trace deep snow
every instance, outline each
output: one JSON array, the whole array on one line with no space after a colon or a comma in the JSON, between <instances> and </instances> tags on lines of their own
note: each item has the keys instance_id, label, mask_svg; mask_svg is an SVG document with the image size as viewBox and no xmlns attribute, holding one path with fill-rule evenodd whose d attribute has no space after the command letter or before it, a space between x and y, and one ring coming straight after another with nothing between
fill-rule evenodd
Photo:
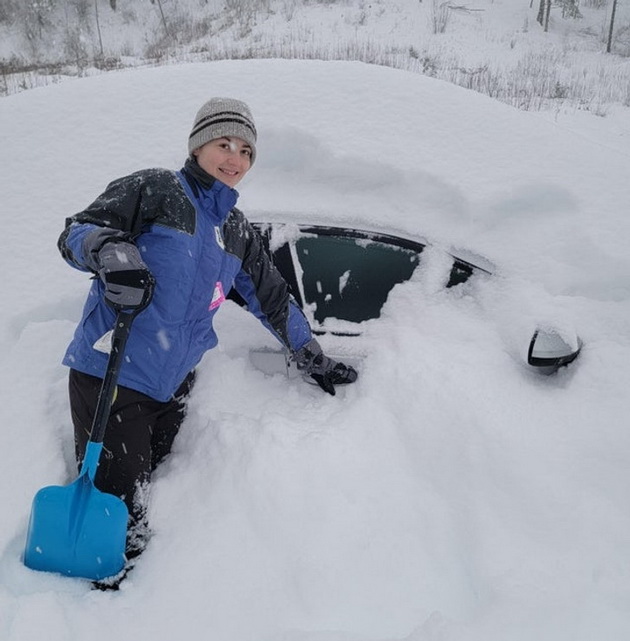
<instances>
[{"instance_id":1,"label":"deep snow","mask_svg":"<svg viewBox=\"0 0 630 641\"><path fill-rule=\"evenodd\" d=\"M522 113L474 93L417 75L354 63L268 61L214 63L114 73L23 93L0 101L1 211L3 227L0 391L4 427L0 432L0 637L6 641L199 638L227 641L565 641L621 641L630 635L628 408L630 309L628 110L603 118ZM64 483L74 476L65 368L59 365L88 288L87 276L65 266L55 247L65 217L85 207L114 177L148 166L180 167L194 112L211 95L230 95L250 102L260 133L258 162L242 185L240 205L252 219L285 216L301 222L320 218L358 227L379 226L429 238L435 245L411 281L394 289L380 319L365 323L361 339L322 339L326 350L362 357L360 380L333 398L299 380L265 375L250 365L248 349L275 344L255 320L229 303L219 316L220 346L203 360L185 426L172 455L156 475L150 509L155 538L119 594L93 592L86 582L32 572L20 563L32 495L43 485ZM538 325L558 327L567 337L579 334L586 344L578 361L551 378L538 375L524 364L529 337ZM448 291L442 288L447 269L440 250L450 245L476 252L497 264L497 274Z\"/></svg>"}]
</instances>

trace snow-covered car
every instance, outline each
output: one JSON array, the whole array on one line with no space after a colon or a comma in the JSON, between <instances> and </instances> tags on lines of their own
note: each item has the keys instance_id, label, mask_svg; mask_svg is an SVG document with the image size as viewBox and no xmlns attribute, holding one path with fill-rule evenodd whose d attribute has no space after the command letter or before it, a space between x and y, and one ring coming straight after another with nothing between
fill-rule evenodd
<instances>
[{"instance_id":1,"label":"snow-covered car","mask_svg":"<svg viewBox=\"0 0 630 641\"><path fill-rule=\"evenodd\" d=\"M275 221L271 218L264 221L252 221L252 225L262 236L266 249L287 282L294 298L306 312L316 335L360 336L362 322L379 318L381 310L394 286L409 280L421 261L425 250L431 243L423 237L414 238L392 231L343 227L330 224ZM555 327L541 327L536 329L529 344L527 363L542 373L549 374L570 363L580 354L582 340L567 341ZM446 260L450 265L444 284L445 288L457 287L475 277L489 277L495 272L495 266L482 256L460 250L444 250ZM267 372L290 371L291 365L280 352L252 351L251 358L256 366ZM230 296L236 303L245 304L234 290Z\"/></svg>"}]
</instances>

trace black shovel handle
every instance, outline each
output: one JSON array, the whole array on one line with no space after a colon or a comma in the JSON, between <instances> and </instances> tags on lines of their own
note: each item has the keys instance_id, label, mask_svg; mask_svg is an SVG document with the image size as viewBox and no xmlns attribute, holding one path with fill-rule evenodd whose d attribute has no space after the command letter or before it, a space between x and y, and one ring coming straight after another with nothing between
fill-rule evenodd
<instances>
[{"instance_id":1,"label":"black shovel handle","mask_svg":"<svg viewBox=\"0 0 630 641\"><path fill-rule=\"evenodd\" d=\"M132 312L118 311L111 340L111 349L104 378L99 395L92 425L89 442L102 443L109 417L119 375L123 360L125 347L133 321L140 310L136 310Z\"/></svg>"}]
</instances>

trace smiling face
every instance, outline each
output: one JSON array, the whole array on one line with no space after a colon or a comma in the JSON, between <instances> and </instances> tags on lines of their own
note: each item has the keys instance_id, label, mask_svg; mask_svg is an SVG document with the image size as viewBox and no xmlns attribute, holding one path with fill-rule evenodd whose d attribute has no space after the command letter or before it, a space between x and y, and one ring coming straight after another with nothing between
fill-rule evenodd
<instances>
[{"instance_id":1,"label":"smiling face","mask_svg":"<svg viewBox=\"0 0 630 641\"><path fill-rule=\"evenodd\" d=\"M249 144L237 137L225 137L212 140L193 152L200 167L212 176L232 188L240 182L251 166L251 148Z\"/></svg>"}]
</instances>

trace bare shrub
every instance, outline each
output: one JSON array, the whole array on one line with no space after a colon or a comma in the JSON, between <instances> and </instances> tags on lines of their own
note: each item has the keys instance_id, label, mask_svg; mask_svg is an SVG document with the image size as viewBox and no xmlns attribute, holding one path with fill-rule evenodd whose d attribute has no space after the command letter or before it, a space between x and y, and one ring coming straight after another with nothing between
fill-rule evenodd
<instances>
[{"instance_id":1,"label":"bare shrub","mask_svg":"<svg viewBox=\"0 0 630 641\"><path fill-rule=\"evenodd\" d=\"M583 18L579 8L578 0L555 0L560 5L562 14L562 18L567 18L578 19Z\"/></svg>"},{"instance_id":2,"label":"bare shrub","mask_svg":"<svg viewBox=\"0 0 630 641\"><path fill-rule=\"evenodd\" d=\"M296 0L284 0L282 6L281 10L281 14L286 21L291 22L295 16L296 6Z\"/></svg>"},{"instance_id":3,"label":"bare shrub","mask_svg":"<svg viewBox=\"0 0 630 641\"><path fill-rule=\"evenodd\" d=\"M17 0L0 0L0 24L13 24L16 18L18 5Z\"/></svg>"},{"instance_id":4,"label":"bare shrub","mask_svg":"<svg viewBox=\"0 0 630 641\"><path fill-rule=\"evenodd\" d=\"M450 12L451 6L449 1L439 0L433 0L430 9L430 26L433 34L438 34L445 33L450 19Z\"/></svg>"},{"instance_id":5,"label":"bare shrub","mask_svg":"<svg viewBox=\"0 0 630 641\"><path fill-rule=\"evenodd\" d=\"M625 57L630 57L630 21L624 25L620 26L615 32L615 52Z\"/></svg>"},{"instance_id":6,"label":"bare shrub","mask_svg":"<svg viewBox=\"0 0 630 641\"><path fill-rule=\"evenodd\" d=\"M212 37L214 34L214 20L212 17L208 16L195 20L192 26L191 40L193 41L199 39Z\"/></svg>"},{"instance_id":7,"label":"bare shrub","mask_svg":"<svg viewBox=\"0 0 630 641\"><path fill-rule=\"evenodd\" d=\"M79 29L75 27L68 30L64 39L63 48L68 60L73 62L76 66L79 77L83 74L83 70L88 66L90 59L82 38Z\"/></svg>"},{"instance_id":8,"label":"bare shrub","mask_svg":"<svg viewBox=\"0 0 630 641\"><path fill-rule=\"evenodd\" d=\"M233 11L237 13L242 13L262 11L266 12L270 12L270 0L225 0L225 6L226 10Z\"/></svg>"},{"instance_id":9,"label":"bare shrub","mask_svg":"<svg viewBox=\"0 0 630 641\"><path fill-rule=\"evenodd\" d=\"M137 22L137 16L135 11L131 8L124 7L120 13L124 24L128 25Z\"/></svg>"},{"instance_id":10,"label":"bare shrub","mask_svg":"<svg viewBox=\"0 0 630 641\"><path fill-rule=\"evenodd\" d=\"M74 11L80 22L85 23L88 19L88 14L91 14L92 6L89 0L72 0L67 4L74 9Z\"/></svg>"},{"instance_id":11,"label":"bare shrub","mask_svg":"<svg viewBox=\"0 0 630 641\"><path fill-rule=\"evenodd\" d=\"M41 2L31 3L26 3L23 5L18 5L19 9L16 14L16 21L21 27L33 54L38 58L40 54L39 47L44 34L51 26L51 21L54 10L54 5L53 0L41 0Z\"/></svg>"}]
</instances>

